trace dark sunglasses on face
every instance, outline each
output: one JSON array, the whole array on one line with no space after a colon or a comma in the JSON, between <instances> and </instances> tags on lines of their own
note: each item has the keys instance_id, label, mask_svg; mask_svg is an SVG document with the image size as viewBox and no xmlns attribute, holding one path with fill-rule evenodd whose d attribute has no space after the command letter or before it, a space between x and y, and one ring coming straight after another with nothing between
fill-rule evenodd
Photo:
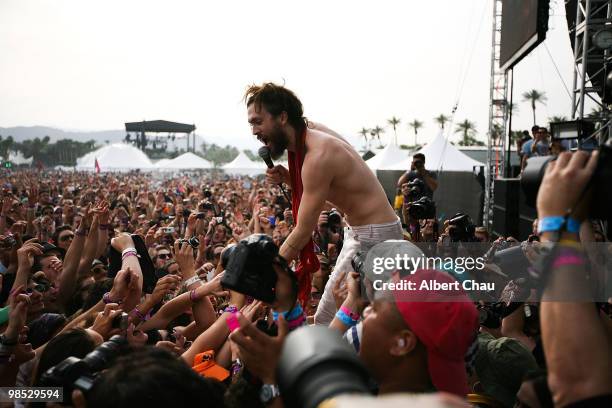
<instances>
[{"instance_id":1,"label":"dark sunglasses on face","mask_svg":"<svg viewBox=\"0 0 612 408\"><path fill-rule=\"evenodd\" d=\"M172 257L173 256L169 253L161 253L163 254L159 254L156 256L160 259L164 259L163 260L167 259L171 259Z\"/></svg>"},{"instance_id":2,"label":"dark sunglasses on face","mask_svg":"<svg viewBox=\"0 0 612 408\"><path fill-rule=\"evenodd\" d=\"M62 236L58 239L63 242L70 240L74 238L74 234L67 234Z\"/></svg>"}]
</instances>

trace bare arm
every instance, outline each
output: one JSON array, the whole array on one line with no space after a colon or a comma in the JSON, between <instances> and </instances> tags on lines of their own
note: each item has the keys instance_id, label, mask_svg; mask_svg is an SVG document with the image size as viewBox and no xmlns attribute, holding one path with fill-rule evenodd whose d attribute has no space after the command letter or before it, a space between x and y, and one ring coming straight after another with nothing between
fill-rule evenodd
<instances>
[{"instance_id":1,"label":"bare arm","mask_svg":"<svg viewBox=\"0 0 612 408\"><path fill-rule=\"evenodd\" d=\"M300 251L307 243L311 237L312 232L315 230L320 213L325 204L328 193L331 185L332 175L330 171L320 171L323 169L331 167L332 163L325 157L326 153L322 153L311 157L304 164L302 171L303 193L299 209L297 224L295 228L289 235L281 247L279 252L288 262L298 257Z\"/></svg>"},{"instance_id":2,"label":"bare arm","mask_svg":"<svg viewBox=\"0 0 612 408\"><path fill-rule=\"evenodd\" d=\"M58 295L59 303L64 305L68 300L76 285L76 278L80 257L82 253L85 242L84 227L79 226L72 242L67 251L63 265L62 272L59 277L60 286Z\"/></svg>"}]
</instances>

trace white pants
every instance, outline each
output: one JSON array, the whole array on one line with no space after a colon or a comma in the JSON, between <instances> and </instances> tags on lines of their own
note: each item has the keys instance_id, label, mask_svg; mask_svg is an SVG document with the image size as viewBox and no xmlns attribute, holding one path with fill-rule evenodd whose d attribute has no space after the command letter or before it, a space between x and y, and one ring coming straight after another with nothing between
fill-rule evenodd
<instances>
[{"instance_id":1,"label":"white pants","mask_svg":"<svg viewBox=\"0 0 612 408\"><path fill-rule=\"evenodd\" d=\"M360 250L367 252L375 245L381 242L391 239L403 239L401 223L398 218L398 221L382 224L373 224L362 226L348 227L344 229L344 240L342 249L336 261L336 264L325 287L323 294L314 317L315 324L328 326L333 319L337 310L333 294L333 288L340 273L353 271L351 261L354 255Z\"/></svg>"}]
</instances>

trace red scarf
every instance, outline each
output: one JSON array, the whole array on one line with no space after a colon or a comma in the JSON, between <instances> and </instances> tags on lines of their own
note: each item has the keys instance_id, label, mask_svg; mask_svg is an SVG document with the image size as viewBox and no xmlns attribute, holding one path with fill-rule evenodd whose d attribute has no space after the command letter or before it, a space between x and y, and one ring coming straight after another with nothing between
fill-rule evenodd
<instances>
[{"instance_id":1,"label":"red scarf","mask_svg":"<svg viewBox=\"0 0 612 408\"><path fill-rule=\"evenodd\" d=\"M298 282L298 301L305 307L310 296L312 276L320 267L319 261L314 252L314 244L311 237L307 244L301 250L299 256L299 262L295 271ZM304 152L306 129L303 134L296 142L296 152L288 151L289 165L289 170L292 183L292 210L294 219L297 225L298 219L298 211L303 191L303 187L301 175L301 171L304 159Z\"/></svg>"}]
</instances>

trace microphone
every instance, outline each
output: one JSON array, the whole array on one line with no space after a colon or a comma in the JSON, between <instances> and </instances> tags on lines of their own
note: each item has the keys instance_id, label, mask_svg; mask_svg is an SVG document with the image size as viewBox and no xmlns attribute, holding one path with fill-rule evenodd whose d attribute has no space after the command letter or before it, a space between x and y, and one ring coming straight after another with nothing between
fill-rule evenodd
<instances>
[{"instance_id":1,"label":"microphone","mask_svg":"<svg viewBox=\"0 0 612 408\"><path fill-rule=\"evenodd\" d=\"M271 155L270 149L266 146L263 146L259 148L258 153L259 157L263 159L269 169L275 168L272 160ZM281 182L281 183L278 184L280 188L288 202L291 207L292 205L291 201L290 199Z\"/></svg>"}]
</instances>

